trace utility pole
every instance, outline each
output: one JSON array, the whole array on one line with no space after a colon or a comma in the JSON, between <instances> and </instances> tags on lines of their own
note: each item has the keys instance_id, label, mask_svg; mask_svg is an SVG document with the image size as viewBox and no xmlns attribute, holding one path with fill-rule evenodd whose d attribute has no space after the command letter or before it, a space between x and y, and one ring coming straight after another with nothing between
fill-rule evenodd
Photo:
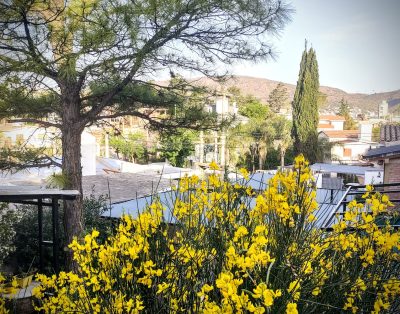
<instances>
[{"instance_id":1,"label":"utility pole","mask_svg":"<svg viewBox=\"0 0 400 314\"><path fill-rule=\"evenodd\" d=\"M204 162L204 131L200 131L200 140L199 151L200 149L199 154L199 162L202 163Z\"/></svg>"},{"instance_id":2,"label":"utility pole","mask_svg":"<svg viewBox=\"0 0 400 314\"><path fill-rule=\"evenodd\" d=\"M109 135L107 131L105 134L105 158L109 158Z\"/></svg>"},{"instance_id":3,"label":"utility pole","mask_svg":"<svg viewBox=\"0 0 400 314\"><path fill-rule=\"evenodd\" d=\"M221 145L220 158L221 166L224 167L226 163L226 133L223 129L221 132Z\"/></svg>"},{"instance_id":4,"label":"utility pole","mask_svg":"<svg viewBox=\"0 0 400 314\"><path fill-rule=\"evenodd\" d=\"M214 131L214 161L218 163L218 132L216 131Z\"/></svg>"}]
</instances>

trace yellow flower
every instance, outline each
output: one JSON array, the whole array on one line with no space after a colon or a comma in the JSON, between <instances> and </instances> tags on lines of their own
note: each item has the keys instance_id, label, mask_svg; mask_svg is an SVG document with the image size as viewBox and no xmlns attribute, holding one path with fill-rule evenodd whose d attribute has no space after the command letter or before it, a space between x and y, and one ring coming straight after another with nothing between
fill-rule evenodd
<instances>
[{"instance_id":1,"label":"yellow flower","mask_svg":"<svg viewBox=\"0 0 400 314\"><path fill-rule=\"evenodd\" d=\"M249 172L244 168L240 168L239 170L241 174L244 178L245 180L249 180Z\"/></svg>"},{"instance_id":2,"label":"yellow flower","mask_svg":"<svg viewBox=\"0 0 400 314\"><path fill-rule=\"evenodd\" d=\"M288 303L286 309L286 314L298 314L297 305L296 303Z\"/></svg>"},{"instance_id":3,"label":"yellow flower","mask_svg":"<svg viewBox=\"0 0 400 314\"><path fill-rule=\"evenodd\" d=\"M219 166L218 165L215 161L213 161L209 164L209 168L212 170L220 170Z\"/></svg>"}]
</instances>

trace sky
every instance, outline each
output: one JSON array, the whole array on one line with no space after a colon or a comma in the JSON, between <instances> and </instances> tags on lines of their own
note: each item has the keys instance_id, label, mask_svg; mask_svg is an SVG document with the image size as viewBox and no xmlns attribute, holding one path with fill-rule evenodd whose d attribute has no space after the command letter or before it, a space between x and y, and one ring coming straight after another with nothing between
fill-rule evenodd
<instances>
[{"instance_id":1,"label":"sky","mask_svg":"<svg viewBox=\"0 0 400 314\"><path fill-rule=\"evenodd\" d=\"M273 40L277 56L276 60L263 61L257 64L243 63L235 65L231 71L235 74L259 77L295 84L298 77L299 66L305 40L316 50L320 77L320 85L335 87L351 93L365 93L369 94L400 89L400 0L337 0L333 1L315 0L295 0L289 1L295 9L292 19L278 38Z\"/></svg>"}]
</instances>

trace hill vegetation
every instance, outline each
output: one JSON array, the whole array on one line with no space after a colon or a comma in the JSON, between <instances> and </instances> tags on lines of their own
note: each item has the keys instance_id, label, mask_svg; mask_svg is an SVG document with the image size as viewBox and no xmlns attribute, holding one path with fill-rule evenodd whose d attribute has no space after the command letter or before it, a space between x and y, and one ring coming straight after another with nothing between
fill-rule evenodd
<instances>
[{"instance_id":1,"label":"hill vegetation","mask_svg":"<svg viewBox=\"0 0 400 314\"><path fill-rule=\"evenodd\" d=\"M377 111L378 104L380 104L383 100L387 100L391 103L400 103L400 90L381 93L368 94L356 93L349 93L337 88L325 86L321 86L319 90L327 96L326 101L322 108L323 109L330 109L335 112L337 108L339 108L341 100L343 99L348 102L350 109L355 108L360 108L363 112L368 111ZM245 76L233 76L222 85L227 89L233 86L237 87L243 95L249 94L258 98L263 102L267 102L269 95L279 82L277 81L261 78ZM206 86L217 89L221 88L219 83L208 78L202 77L195 80L197 84ZM290 102L293 98L296 86L292 84L283 83L289 96Z\"/></svg>"}]
</instances>

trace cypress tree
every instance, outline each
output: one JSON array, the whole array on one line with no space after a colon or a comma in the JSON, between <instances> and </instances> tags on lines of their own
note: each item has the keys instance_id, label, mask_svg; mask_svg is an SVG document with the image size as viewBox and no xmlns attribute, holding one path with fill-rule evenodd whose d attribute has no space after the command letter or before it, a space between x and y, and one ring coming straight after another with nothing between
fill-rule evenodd
<instances>
[{"instance_id":1,"label":"cypress tree","mask_svg":"<svg viewBox=\"0 0 400 314\"><path fill-rule=\"evenodd\" d=\"M319 82L318 65L315 50L311 47L307 52L307 42L301 59L299 76L294 97L292 104L293 126L292 133L294 140L294 149L296 154L302 153L312 163L316 161L316 148L318 144L318 137L317 130L319 118L318 111L318 106L320 94L319 91Z\"/></svg>"}]
</instances>

